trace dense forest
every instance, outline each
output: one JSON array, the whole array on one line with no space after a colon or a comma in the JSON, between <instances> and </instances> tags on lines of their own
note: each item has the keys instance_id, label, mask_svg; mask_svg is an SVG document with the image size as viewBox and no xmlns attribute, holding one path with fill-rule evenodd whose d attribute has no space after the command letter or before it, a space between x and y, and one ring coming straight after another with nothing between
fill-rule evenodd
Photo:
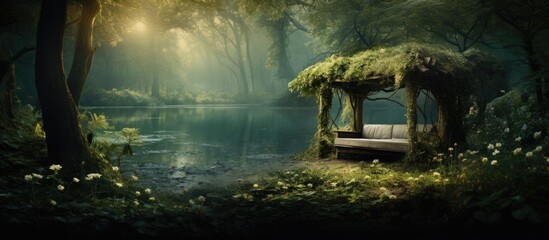
<instances>
[{"instance_id":1,"label":"dense forest","mask_svg":"<svg viewBox=\"0 0 549 240\"><path fill-rule=\"evenodd\" d=\"M549 166L549 2L540 0L103 0L3 0L0 5L0 230L25 236L62 234L65 238L98 236L215 238L236 236L277 238L290 236L373 235L394 236L416 232L430 238L441 232L449 232L448 237L480 237L474 231L486 231L504 237L544 233L549 222L548 194ZM396 159L377 152L340 159L337 138L363 132L363 123L390 124L396 122L406 125L406 149ZM418 124L433 124L433 131L421 133ZM166 187L161 182L173 184L181 189ZM232 178L221 178L231 172Z\"/></svg>"}]
</instances>

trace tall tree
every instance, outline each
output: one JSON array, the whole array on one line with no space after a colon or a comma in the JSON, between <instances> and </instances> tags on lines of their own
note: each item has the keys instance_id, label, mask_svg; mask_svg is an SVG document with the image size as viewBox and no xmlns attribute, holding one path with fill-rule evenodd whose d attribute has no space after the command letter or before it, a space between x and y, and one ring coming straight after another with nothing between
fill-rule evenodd
<instances>
[{"instance_id":1,"label":"tall tree","mask_svg":"<svg viewBox=\"0 0 549 240\"><path fill-rule=\"evenodd\" d=\"M67 85L63 64L63 38L65 30L65 25L67 13L67 0L48 0L42 2L41 12L38 24L35 69L35 81L42 112L42 116L48 151L48 155L51 162L62 164L64 168L70 172L76 172L82 168L81 162L85 162L87 167L93 167L92 158L89 151L88 146L78 123L78 111Z\"/></svg>"},{"instance_id":2,"label":"tall tree","mask_svg":"<svg viewBox=\"0 0 549 240\"><path fill-rule=\"evenodd\" d=\"M527 65L528 65L533 76L534 86L538 103L542 104L549 99L544 99L544 86L549 85L542 82L548 80L538 75L544 67L544 58L543 54L546 49L547 39L547 35L549 31L549 2L545 0L485 0L481 2L487 3L491 7L493 12L504 26L508 29L511 34L516 37L519 41L518 47L523 50Z\"/></svg>"},{"instance_id":3,"label":"tall tree","mask_svg":"<svg viewBox=\"0 0 549 240\"><path fill-rule=\"evenodd\" d=\"M91 69L95 51L93 44L93 28L95 19L101 8L100 3L96 0L80 0L79 3L81 7L81 13L78 22L76 40L75 45L74 58L73 58L71 70L68 77L68 86L74 101L78 107L84 85Z\"/></svg>"}]
</instances>

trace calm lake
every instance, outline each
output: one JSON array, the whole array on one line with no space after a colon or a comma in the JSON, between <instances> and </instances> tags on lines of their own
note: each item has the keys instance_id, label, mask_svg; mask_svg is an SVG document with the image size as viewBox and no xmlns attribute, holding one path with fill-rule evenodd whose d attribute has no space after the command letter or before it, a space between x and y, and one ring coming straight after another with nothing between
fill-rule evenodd
<instances>
[{"instance_id":1,"label":"calm lake","mask_svg":"<svg viewBox=\"0 0 549 240\"><path fill-rule=\"evenodd\" d=\"M122 171L134 173L144 181L149 181L158 187L173 188L177 191L187 189L198 184L209 183L216 184L212 181L225 181L224 176L245 176L255 172L273 168L292 162L292 156L306 149L310 143L316 128L316 108L281 108L252 105L189 105L187 106L88 108L91 112L105 114L109 122L117 130L127 127L139 129L144 144L134 146L134 156L124 159L122 163Z\"/></svg>"}]
</instances>

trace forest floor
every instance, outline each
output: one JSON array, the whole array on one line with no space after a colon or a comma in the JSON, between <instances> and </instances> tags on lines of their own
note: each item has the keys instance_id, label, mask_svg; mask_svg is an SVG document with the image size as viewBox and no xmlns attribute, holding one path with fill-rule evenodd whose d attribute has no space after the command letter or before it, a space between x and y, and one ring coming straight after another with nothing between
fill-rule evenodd
<instances>
[{"instance_id":1,"label":"forest floor","mask_svg":"<svg viewBox=\"0 0 549 240\"><path fill-rule=\"evenodd\" d=\"M426 238L521 238L538 234L546 234L549 188L544 184L527 189L518 189L502 184L481 186L491 188L485 191L476 184L472 186L449 168L417 169L400 162L377 163L331 159L298 161L285 169L267 171L252 178L244 178L229 186L205 185L198 186L183 194L175 194L157 189L147 189L142 180L134 181L114 175L105 175L99 179L63 183L65 189L59 190L56 173L39 165L25 154L1 149L2 167L0 195L0 230L4 233L14 233L20 236L56 236L62 238L129 237L138 238L168 238L177 237L206 238L233 237L256 238L317 237L321 238L349 236L372 237L420 236ZM547 183L549 174L535 175L527 177L533 183ZM27 181L25 174L38 172L44 178ZM489 164L479 164L483 168L495 168ZM123 187L116 187L116 182L124 183Z\"/></svg>"}]
</instances>

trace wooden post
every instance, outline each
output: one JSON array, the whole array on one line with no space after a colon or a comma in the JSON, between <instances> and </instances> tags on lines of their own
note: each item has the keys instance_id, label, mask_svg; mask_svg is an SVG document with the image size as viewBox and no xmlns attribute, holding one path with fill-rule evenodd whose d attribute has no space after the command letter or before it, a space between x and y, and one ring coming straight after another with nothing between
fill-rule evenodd
<instances>
[{"instance_id":1,"label":"wooden post","mask_svg":"<svg viewBox=\"0 0 549 240\"><path fill-rule=\"evenodd\" d=\"M405 88L406 100L406 113L408 132L409 143L408 146L408 161L416 161L415 150L417 142L417 99L419 92L419 88L408 81Z\"/></svg>"},{"instance_id":2,"label":"wooden post","mask_svg":"<svg viewBox=\"0 0 549 240\"><path fill-rule=\"evenodd\" d=\"M353 120L354 118L353 125L353 131L358 132L362 132L363 124L363 104L364 98L356 96L351 96L351 101L355 101L354 106L353 114L354 112Z\"/></svg>"}]
</instances>

